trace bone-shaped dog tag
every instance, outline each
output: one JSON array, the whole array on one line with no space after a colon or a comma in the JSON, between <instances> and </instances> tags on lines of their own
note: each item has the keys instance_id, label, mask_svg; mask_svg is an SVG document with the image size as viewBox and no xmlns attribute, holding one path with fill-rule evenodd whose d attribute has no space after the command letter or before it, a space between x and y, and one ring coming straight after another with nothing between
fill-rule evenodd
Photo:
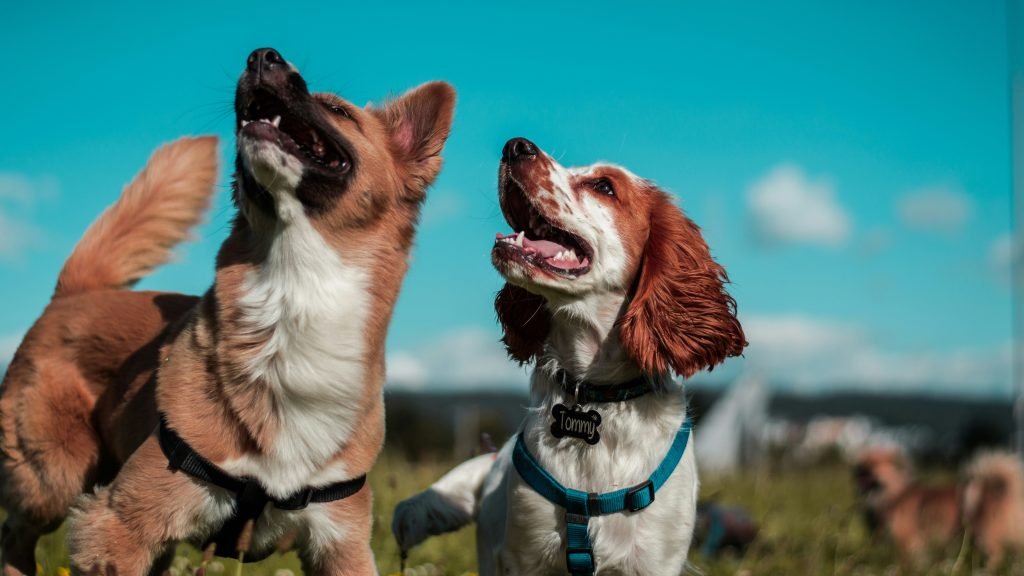
<instances>
[{"instance_id":1,"label":"bone-shaped dog tag","mask_svg":"<svg viewBox=\"0 0 1024 576\"><path fill-rule=\"evenodd\" d=\"M601 415L595 410L584 411L578 404L572 408L559 403L554 406L551 413L554 418L551 428L551 432L554 437L559 439L568 436L583 440L592 446L600 441L599 427L601 423Z\"/></svg>"}]
</instances>

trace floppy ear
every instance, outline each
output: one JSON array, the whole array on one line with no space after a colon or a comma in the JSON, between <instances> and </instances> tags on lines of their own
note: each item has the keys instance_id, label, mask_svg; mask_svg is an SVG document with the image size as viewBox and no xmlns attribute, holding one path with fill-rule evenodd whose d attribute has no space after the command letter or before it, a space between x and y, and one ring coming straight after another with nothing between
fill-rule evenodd
<instances>
[{"instance_id":1,"label":"floppy ear","mask_svg":"<svg viewBox=\"0 0 1024 576\"><path fill-rule=\"evenodd\" d=\"M387 103L382 109L378 110L392 140L396 154L404 161L411 179L409 189L423 191L430 185L439 173L442 164L441 151L450 131L453 118L456 95L453 87L445 82L430 82L410 90L400 97Z\"/></svg>"},{"instance_id":2,"label":"floppy ear","mask_svg":"<svg viewBox=\"0 0 1024 576\"><path fill-rule=\"evenodd\" d=\"M665 192L655 189L651 193L659 195L650 212L650 231L632 298L620 322L620 338L627 352L646 373L663 373L672 370L686 378L705 368L712 368L729 357L741 354L747 343L736 314L735 300L724 290L728 278L723 268L713 260L698 227L680 211Z\"/></svg>"},{"instance_id":3,"label":"floppy ear","mask_svg":"<svg viewBox=\"0 0 1024 576\"><path fill-rule=\"evenodd\" d=\"M502 340L510 358L522 364L532 361L541 354L550 329L550 314L544 298L512 284L506 283L498 293L495 300L495 309L504 334Z\"/></svg>"}]
</instances>

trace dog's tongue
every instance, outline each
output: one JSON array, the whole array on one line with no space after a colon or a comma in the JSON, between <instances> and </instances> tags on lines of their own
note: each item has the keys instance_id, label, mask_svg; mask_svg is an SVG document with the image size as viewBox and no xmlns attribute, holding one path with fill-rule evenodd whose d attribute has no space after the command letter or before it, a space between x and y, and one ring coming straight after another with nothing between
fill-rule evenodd
<instances>
[{"instance_id":1,"label":"dog's tongue","mask_svg":"<svg viewBox=\"0 0 1024 576\"><path fill-rule=\"evenodd\" d=\"M556 242L545 240L529 240L523 232L505 235L500 233L496 234L496 241L510 241L519 246L528 254L535 255L545 260L549 265L566 270L570 270L584 267L588 265L588 258L580 260L573 250Z\"/></svg>"},{"instance_id":2,"label":"dog's tongue","mask_svg":"<svg viewBox=\"0 0 1024 576\"><path fill-rule=\"evenodd\" d=\"M567 250L567 248L557 243L546 240L531 240L524 238L523 243L524 249L528 252L534 251L544 258L550 258L563 251Z\"/></svg>"},{"instance_id":3,"label":"dog's tongue","mask_svg":"<svg viewBox=\"0 0 1024 576\"><path fill-rule=\"evenodd\" d=\"M534 253L539 255L544 258L551 258L568 249L568 248L557 243L547 240L532 240L525 237L524 235L522 241L522 248L528 253ZM516 233L505 235L498 233L497 239L517 238L519 234Z\"/></svg>"}]
</instances>

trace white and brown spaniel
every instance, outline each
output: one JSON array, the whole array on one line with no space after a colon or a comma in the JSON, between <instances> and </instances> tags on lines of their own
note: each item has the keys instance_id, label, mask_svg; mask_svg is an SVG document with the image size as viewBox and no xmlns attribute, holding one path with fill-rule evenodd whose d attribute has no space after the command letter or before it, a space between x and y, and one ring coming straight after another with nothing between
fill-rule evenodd
<instances>
[{"instance_id":1,"label":"white and brown spaniel","mask_svg":"<svg viewBox=\"0 0 1024 576\"><path fill-rule=\"evenodd\" d=\"M499 194L504 216L516 233L498 235L491 255L494 265L507 281L495 302L509 356L520 363L535 362L531 385L533 407L520 432L495 455L487 454L461 464L424 492L399 504L392 527L403 552L431 535L448 532L474 520L478 523L478 560L481 575L609 574L678 576L684 568L695 522L698 479L693 450L685 449L687 408L683 387L672 378L673 372L685 378L741 353L746 343L731 296L723 289L728 275L712 258L697 226L682 213L668 194L619 166L604 164L565 169L528 140L517 138L506 143L499 172ZM584 495L590 510L582 519L550 495L560 490ZM558 421L569 410L576 415L599 413L599 439L582 423ZM573 539L586 541L590 550L574 551ZM643 495L642 502L627 492L634 487Z\"/></svg>"}]
</instances>

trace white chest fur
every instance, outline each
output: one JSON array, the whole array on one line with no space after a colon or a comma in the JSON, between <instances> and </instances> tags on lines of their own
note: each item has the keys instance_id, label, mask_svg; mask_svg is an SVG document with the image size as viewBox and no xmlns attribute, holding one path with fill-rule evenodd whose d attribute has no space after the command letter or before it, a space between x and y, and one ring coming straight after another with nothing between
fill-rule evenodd
<instances>
[{"instance_id":1,"label":"white chest fur","mask_svg":"<svg viewBox=\"0 0 1024 576\"><path fill-rule=\"evenodd\" d=\"M542 466L565 486L589 492L607 492L642 483L660 464L683 420L686 406L682 391L678 390L619 403L599 404L602 414L602 441L593 447L574 439L557 440L548 433L551 406L562 399L548 393L540 404L541 409L528 417L524 427L528 447ZM698 483L691 439L682 460L669 479L658 492L654 503L639 513L620 513L590 519L590 531L595 554L602 573L632 575L679 574L685 563L694 526ZM564 569L564 522L555 506L533 491L515 472L510 470L508 530L499 561L508 574L553 574ZM533 387L551 389L541 380L547 377L535 372Z\"/></svg>"},{"instance_id":2,"label":"white chest fur","mask_svg":"<svg viewBox=\"0 0 1024 576\"><path fill-rule=\"evenodd\" d=\"M340 464L325 470L324 464L352 434L364 392L364 329L368 308L368 276L365 270L344 262L337 252L316 231L293 196L277 195L279 218L265 264L247 278L240 304L244 326L255 333L271 334L247 368L254 386L267 386L274 397L279 427L268 452L221 464L230 473L260 478L272 496L286 496L306 486L344 480L346 472Z\"/></svg>"}]
</instances>

